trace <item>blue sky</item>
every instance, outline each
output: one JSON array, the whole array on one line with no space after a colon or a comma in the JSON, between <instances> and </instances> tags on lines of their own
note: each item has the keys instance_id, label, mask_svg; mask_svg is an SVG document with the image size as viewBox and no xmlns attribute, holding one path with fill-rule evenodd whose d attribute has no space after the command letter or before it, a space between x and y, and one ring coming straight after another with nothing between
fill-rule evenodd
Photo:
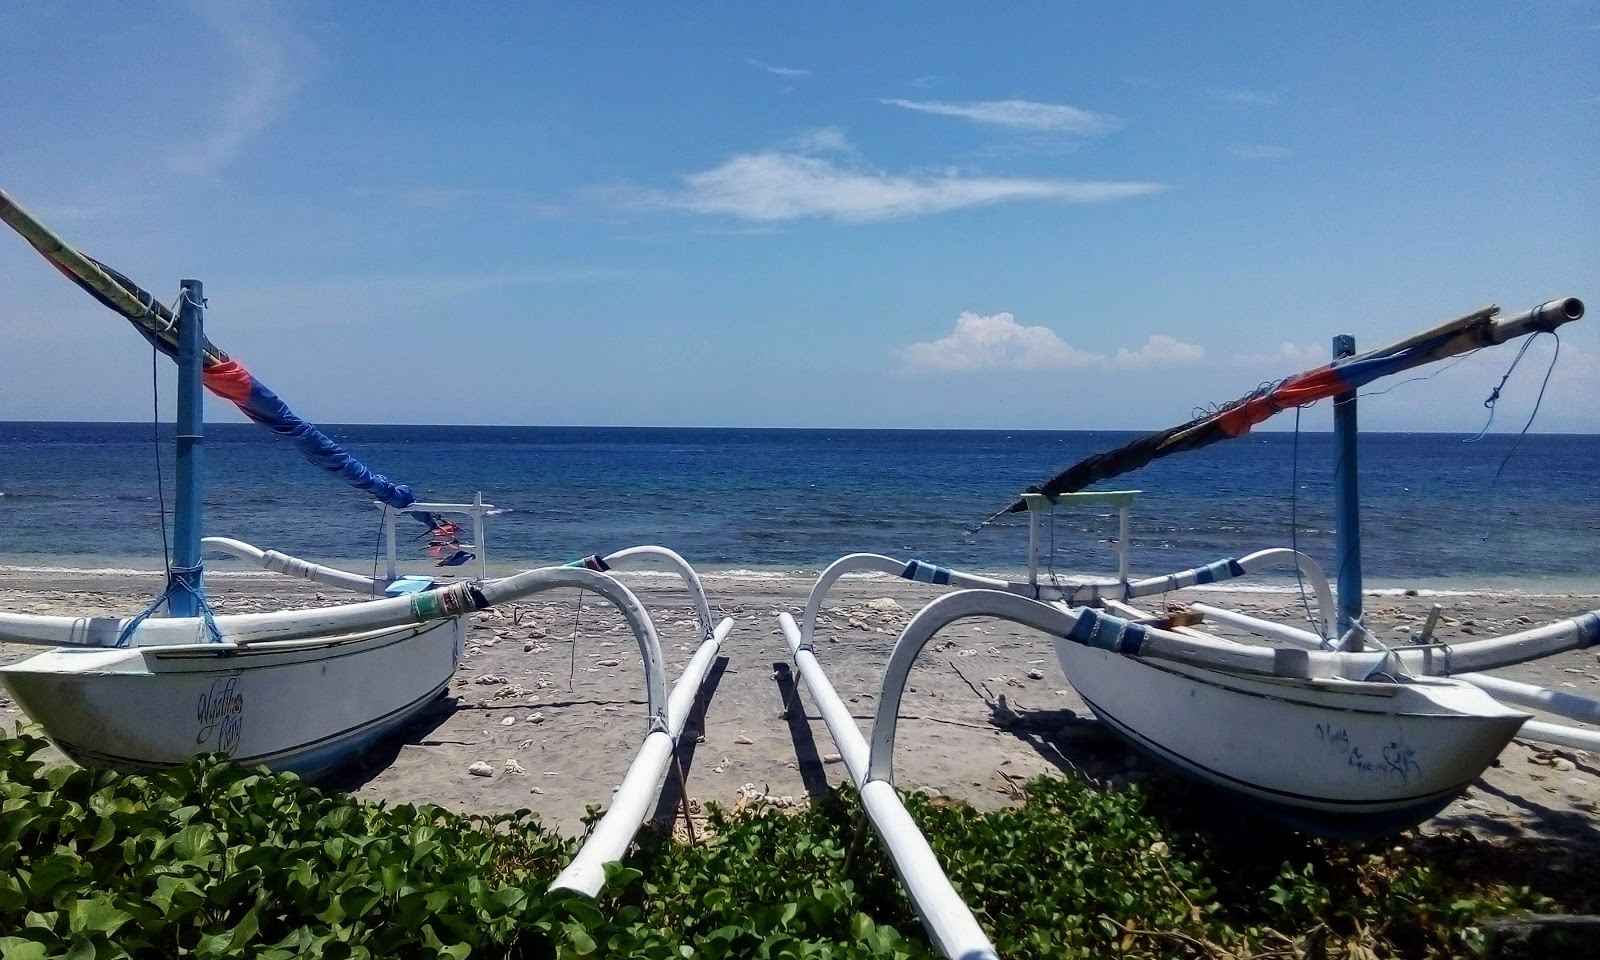
<instances>
[{"instance_id":1,"label":"blue sky","mask_svg":"<svg viewBox=\"0 0 1600 960\"><path fill-rule=\"evenodd\" d=\"M168 298L185 275L206 281L209 334L313 421L338 422L1072 428L1154 428L1322 359L1334 332L1372 346L1491 301L1513 311L1558 294L1600 298L1600 2L1353 4L574 4L152 3L13 4L0 37L0 185L68 239ZM149 351L136 336L10 237L0 239L0 419L140 419L149 411ZM1363 405L1372 429L1477 430L1485 398L1515 354L1503 347ZM1600 317L1569 327L1536 430L1600 431ZM1508 384L1496 428L1519 428L1551 356L1544 337ZM237 418L214 400L211 419Z\"/></svg>"}]
</instances>

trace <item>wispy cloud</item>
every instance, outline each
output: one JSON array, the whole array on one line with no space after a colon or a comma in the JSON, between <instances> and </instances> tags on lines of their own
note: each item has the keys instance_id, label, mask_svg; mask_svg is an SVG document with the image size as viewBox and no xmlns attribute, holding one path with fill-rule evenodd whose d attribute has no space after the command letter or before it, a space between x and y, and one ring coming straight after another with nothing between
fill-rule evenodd
<instances>
[{"instance_id":1,"label":"wispy cloud","mask_svg":"<svg viewBox=\"0 0 1600 960\"><path fill-rule=\"evenodd\" d=\"M1203 348L1160 334L1150 336L1145 345L1136 350L1120 349L1111 358L1071 346L1047 326L1021 326L1010 312L985 316L966 311L958 316L951 334L934 341L914 343L895 352L906 372L951 373L1005 370L1023 371L1091 367L1140 369L1196 362L1204 356Z\"/></svg>"},{"instance_id":2,"label":"wispy cloud","mask_svg":"<svg viewBox=\"0 0 1600 960\"><path fill-rule=\"evenodd\" d=\"M905 85L917 89L929 89L937 85L943 78L938 75L925 75L908 80Z\"/></svg>"},{"instance_id":3,"label":"wispy cloud","mask_svg":"<svg viewBox=\"0 0 1600 960\"><path fill-rule=\"evenodd\" d=\"M1121 121L1116 118L1098 114L1074 106L1023 100L981 101L960 103L941 101L889 98L880 100L884 104L937 115L954 117L982 124L1021 130L1096 135L1102 134L1121 126Z\"/></svg>"},{"instance_id":4,"label":"wispy cloud","mask_svg":"<svg viewBox=\"0 0 1600 960\"><path fill-rule=\"evenodd\" d=\"M304 39L287 23L275 17L270 6L238 0L221 0L217 2L193 3L193 9L216 32L235 63L235 72L227 83L217 85L224 93L208 134L176 150L173 163L184 172L194 174L210 173L230 162L248 140L275 120L303 82L307 72L303 63L310 49Z\"/></svg>"},{"instance_id":5,"label":"wispy cloud","mask_svg":"<svg viewBox=\"0 0 1600 960\"><path fill-rule=\"evenodd\" d=\"M811 76L811 71L807 69L775 65L753 58L748 58L744 61L746 65L786 79L803 79Z\"/></svg>"},{"instance_id":6,"label":"wispy cloud","mask_svg":"<svg viewBox=\"0 0 1600 960\"><path fill-rule=\"evenodd\" d=\"M1282 102L1283 91L1266 91L1232 88L1212 88L1208 91L1212 97L1233 103L1263 106L1275 106Z\"/></svg>"},{"instance_id":7,"label":"wispy cloud","mask_svg":"<svg viewBox=\"0 0 1600 960\"><path fill-rule=\"evenodd\" d=\"M961 175L895 175L858 166L843 166L826 159L794 153L769 151L737 155L716 167L684 177L684 189L675 193L631 191L614 194L613 198L639 205L674 208L700 213L726 215L761 223L817 217L846 222L865 222L932 214L968 207L1025 200L1070 203L1096 203L1150 194L1163 190L1163 184L1137 181L1073 181Z\"/></svg>"},{"instance_id":8,"label":"wispy cloud","mask_svg":"<svg viewBox=\"0 0 1600 960\"><path fill-rule=\"evenodd\" d=\"M830 152L843 153L855 153L855 148L842 129L835 127L822 127L802 131L787 142L786 146L797 153L810 154Z\"/></svg>"},{"instance_id":9,"label":"wispy cloud","mask_svg":"<svg viewBox=\"0 0 1600 960\"><path fill-rule=\"evenodd\" d=\"M1229 148L1230 152L1239 157L1251 160L1280 160L1288 158L1292 153L1288 148L1278 145L1251 144L1237 145Z\"/></svg>"}]
</instances>

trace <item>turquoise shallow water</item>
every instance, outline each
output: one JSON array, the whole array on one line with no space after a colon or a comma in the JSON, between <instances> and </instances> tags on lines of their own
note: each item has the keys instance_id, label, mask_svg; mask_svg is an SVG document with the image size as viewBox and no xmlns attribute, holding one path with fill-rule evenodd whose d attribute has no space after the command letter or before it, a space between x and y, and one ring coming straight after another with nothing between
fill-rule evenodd
<instances>
[{"instance_id":1,"label":"turquoise shallow water","mask_svg":"<svg viewBox=\"0 0 1600 960\"><path fill-rule=\"evenodd\" d=\"M1014 521L973 533L971 527L1026 486L1076 459L1134 436L1125 432L885 431L539 427L333 426L327 429L377 470L413 484L425 499L466 500L479 490L503 511L490 520L488 553L496 568L560 560L648 541L671 546L700 567L771 573L812 573L842 553L865 550L982 570L1017 570L1025 559L1026 531ZM1575 593L1600 591L1600 436L1529 435L1497 481L1493 476L1514 438L1497 434L1472 445L1453 435L1367 434L1361 445L1364 568L1370 584L1509 586ZM156 569L162 555L153 441L149 424L0 423L0 566ZM1145 491L1134 511L1134 570L1153 574L1291 541L1291 509L1300 546L1332 568L1331 436L1302 434L1298 447L1298 490L1290 484L1297 451L1291 434L1268 432L1161 462L1115 484ZM379 515L362 495L304 463L289 445L252 424L208 426L206 531L311 558L371 564ZM1114 519L1099 512L1060 512L1054 526L1056 568L1061 572L1110 570ZM169 502L172 477L170 431L164 431L160 452Z\"/></svg>"}]
</instances>

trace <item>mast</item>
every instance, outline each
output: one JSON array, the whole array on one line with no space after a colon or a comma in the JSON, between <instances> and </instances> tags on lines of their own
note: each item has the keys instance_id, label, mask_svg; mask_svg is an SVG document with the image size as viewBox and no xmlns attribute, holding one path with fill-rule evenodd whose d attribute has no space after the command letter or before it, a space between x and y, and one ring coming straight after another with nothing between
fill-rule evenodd
<instances>
[{"instance_id":1,"label":"mast","mask_svg":"<svg viewBox=\"0 0 1600 960\"><path fill-rule=\"evenodd\" d=\"M1336 522L1336 561L1338 594L1337 636L1344 637L1362 616L1362 584L1359 507L1357 393L1352 389L1336 396L1333 403L1336 455L1334 485ZM1351 335L1338 335L1332 341L1332 358L1334 363L1355 354L1355 341ZM1341 649L1362 650L1361 638L1357 634Z\"/></svg>"},{"instance_id":2,"label":"mast","mask_svg":"<svg viewBox=\"0 0 1600 960\"><path fill-rule=\"evenodd\" d=\"M181 300L178 307L179 328L176 434L177 490L174 535L174 562L168 573L168 605L171 616L181 618L198 616L203 608L201 532L203 491L202 456L204 391L202 386L204 297L202 282L185 278L181 283Z\"/></svg>"}]
</instances>

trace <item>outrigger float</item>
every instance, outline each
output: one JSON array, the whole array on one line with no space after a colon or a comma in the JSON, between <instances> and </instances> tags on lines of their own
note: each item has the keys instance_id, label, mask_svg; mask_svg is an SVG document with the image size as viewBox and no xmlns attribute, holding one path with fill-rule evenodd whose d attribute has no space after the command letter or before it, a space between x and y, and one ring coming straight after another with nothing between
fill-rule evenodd
<instances>
[{"instance_id":1,"label":"outrigger float","mask_svg":"<svg viewBox=\"0 0 1600 960\"><path fill-rule=\"evenodd\" d=\"M608 811L572 864L552 884L594 896L604 883L604 863L620 859L656 797L696 694L734 621L716 621L697 574L681 556L663 547L643 546L496 579L488 578L484 523L490 503L424 503L410 487L375 473L312 424L300 419L272 391L205 337L203 284L183 279L175 312L124 276L70 247L0 191L0 217L68 278L126 319L178 367L177 470L174 542L165 591L145 611L129 617L55 616L0 612L0 641L55 648L0 669L0 676L22 709L67 756L82 765L131 769L168 767L203 753L221 753L239 762L319 778L347 763L362 749L399 729L445 692L462 659L470 614L556 589L589 590L617 608L637 642L646 682L646 729L640 749ZM389 560L386 578L366 577L232 539L201 536L202 389L233 402L247 417L291 441L311 463L375 498L387 533ZM229 615L213 613L204 588L202 553L207 549L227 553L268 570L362 594L364 601L315 609ZM669 696L663 654L654 623L640 600L611 571L641 564L664 565L685 582L703 632L697 648ZM402 516L422 522L442 567L478 563L478 577L454 580L398 574L395 523ZM471 517L474 542L459 542L460 524L449 516Z\"/></svg>"},{"instance_id":2,"label":"outrigger float","mask_svg":"<svg viewBox=\"0 0 1600 960\"><path fill-rule=\"evenodd\" d=\"M1600 750L1600 730L1534 721L1520 706L1600 724L1600 701L1494 677L1481 672L1600 643L1600 610L1506 636L1445 645L1432 639L1432 621L1407 644L1386 647L1363 622L1357 497L1355 389L1375 379L1579 320L1585 307L1566 297L1503 319L1492 305L1360 356L1349 337L1335 338L1333 362L1263 388L1210 414L1077 463L1000 511L1029 513L1027 578L1018 582L875 554L850 554L827 567L813 586L799 620L781 613L779 625L870 817L935 945L948 957L993 958L993 947L945 878L893 788L893 750L902 694L915 659L940 630L965 618L998 618L1051 636L1064 676L1099 719L1135 748L1305 831L1328 836L1381 835L1431 818L1484 772L1513 737ZM1278 411L1335 399L1338 597L1314 559L1292 549L1269 549L1162 576L1129 578L1129 513L1137 492L1083 490L1165 456L1241 435ZM813 650L817 620L830 589L846 573L879 572L950 589L916 613L898 636L886 665L868 745L817 663ZM1306 623L1283 624L1199 602L1182 615L1142 611L1132 603L1287 565L1317 599ZM1069 584L1040 573L1041 531L1053 510L1072 507L1113 508L1119 516L1117 579ZM1196 628L1207 620L1270 642L1243 642Z\"/></svg>"}]
</instances>

